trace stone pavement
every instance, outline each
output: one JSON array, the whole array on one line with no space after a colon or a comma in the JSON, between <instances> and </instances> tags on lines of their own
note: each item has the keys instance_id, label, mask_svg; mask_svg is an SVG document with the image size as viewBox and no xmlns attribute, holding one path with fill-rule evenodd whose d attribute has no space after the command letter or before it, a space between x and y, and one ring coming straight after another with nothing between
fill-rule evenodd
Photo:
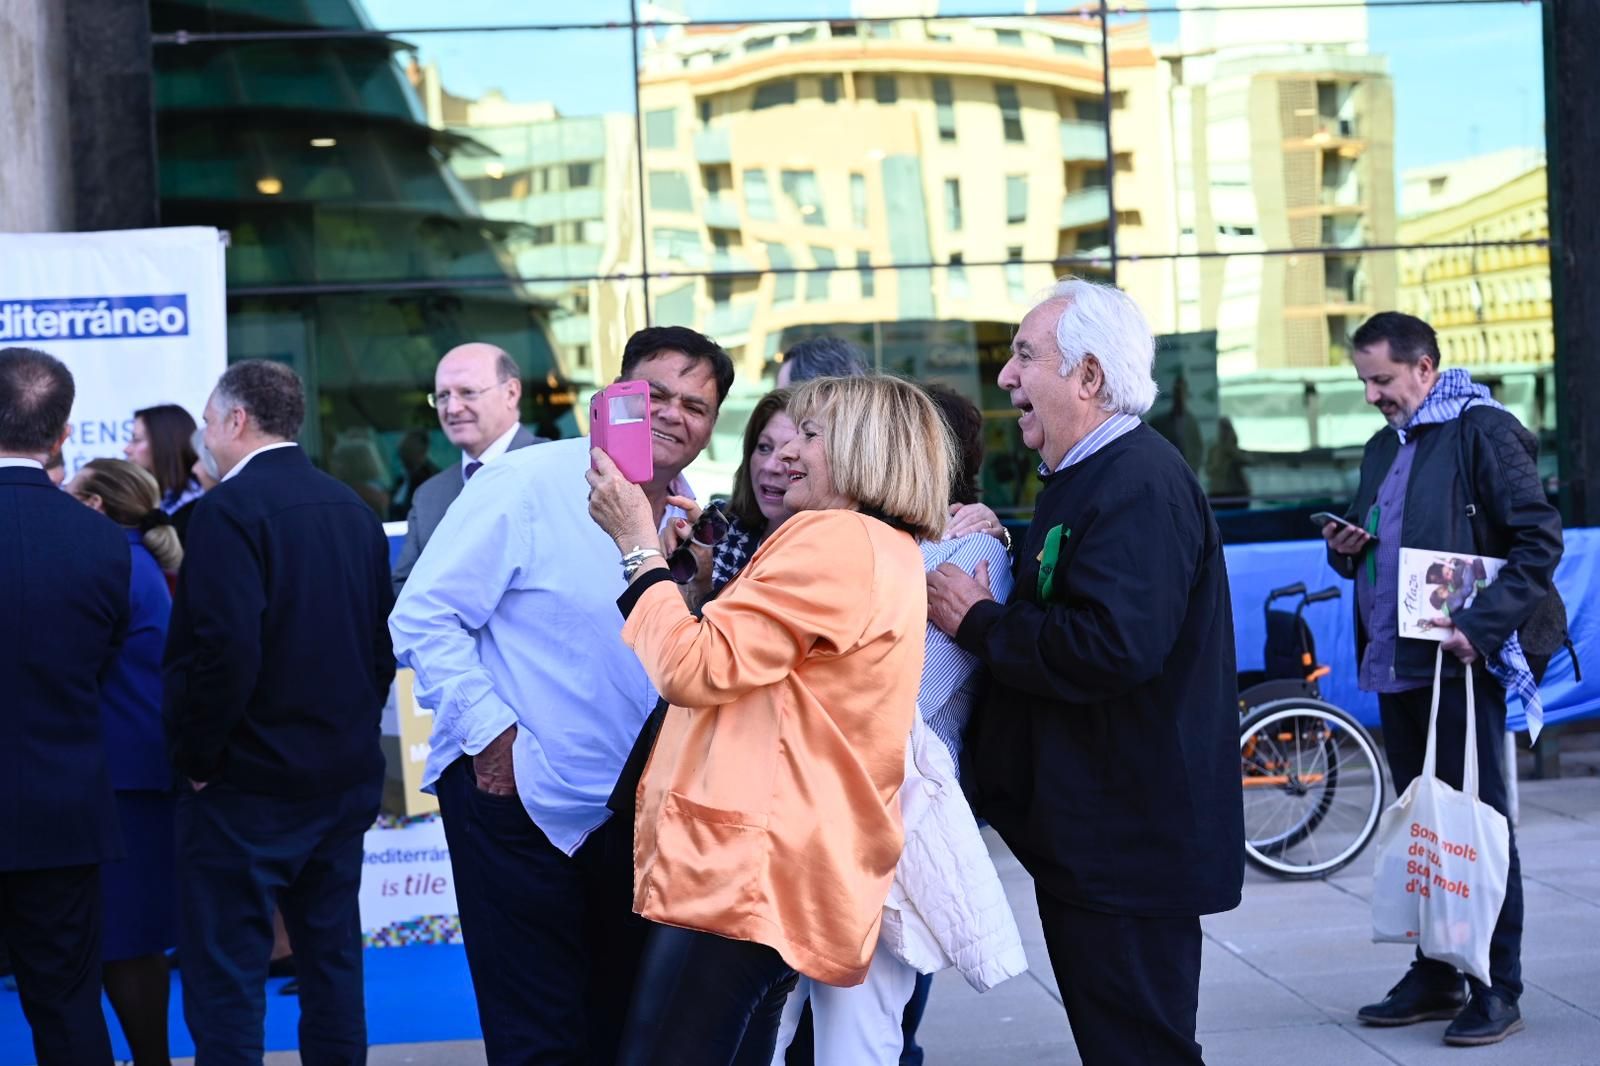
<instances>
[{"instance_id":1,"label":"stone pavement","mask_svg":"<svg viewBox=\"0 0 1600 1066\"><path fill-rule=\"evenodd\" d=\"M1355 1023L1355 1009L1382 996L1408 964L1404 946L1371 943L1368 906L1371 880L1368 855L1328 881L1282 882L1250 870L1240 909L1206 919L1199 1026L1207 1061L1213 1065L1292 1061L1296 1066L1424 1066L1600 1066L1600 776L1523 783L1519 829L1527 900L1524 958L1526 1031L1493 1048L1459 1049L1442 1045L1443 1021L1396 1029L1372 1029ZM991 843L1035 969L981 997L950 971L937 977L921 1035L929 1066L1016 1066L1078 1063L1045 952L1030 880L992 834ZM374 1047L369 1061L374 1065L466 1066L484 1062L480 1043ZM291 1054L267 1056L274 1066L299 1061ZM1568 761L1566 773L1594 771Z\"/></svg>"}]
</instances>

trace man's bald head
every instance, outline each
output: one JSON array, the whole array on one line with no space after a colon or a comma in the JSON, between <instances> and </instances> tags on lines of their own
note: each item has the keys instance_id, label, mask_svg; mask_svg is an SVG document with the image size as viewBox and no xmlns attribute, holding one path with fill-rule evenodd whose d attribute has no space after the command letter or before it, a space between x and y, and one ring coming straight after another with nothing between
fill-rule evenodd
<instances>
[{"instance_id":1,"label":"man's bald head","mask_svg":"<svg viewBox=\"0 0 1600 1066\"><path fill-rule=\"evenodd\" d=\"M451 348L439 362L435 375L434 402L442 428L449 439L474 459L518 421L521 391L520 372L516 363L504 350L487 343L473 342Z\"/></svg>"}]
</instances>

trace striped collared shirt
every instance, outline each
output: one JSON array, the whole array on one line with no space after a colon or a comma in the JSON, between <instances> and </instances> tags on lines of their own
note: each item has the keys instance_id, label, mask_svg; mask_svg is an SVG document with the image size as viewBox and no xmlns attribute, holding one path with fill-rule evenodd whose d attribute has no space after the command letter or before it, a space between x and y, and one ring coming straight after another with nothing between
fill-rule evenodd
<instances>
[{"instance_id":1,"label":"striped collared shirt","mask_svg":"<svg viewBox=\"0 0 1600 1066\"><path fill-rule=\"evenodd\" d=\"M1139 426L1142 422L1138 417L1123 413L1113 415L1105 422L1093 430L1069 449L1060 464L1054 469L1059 472L1088 458L1115 440ZM1042 462L1039 468L1040 476L1048 476L1052 471Z\"/></svg>"}]
</instances>

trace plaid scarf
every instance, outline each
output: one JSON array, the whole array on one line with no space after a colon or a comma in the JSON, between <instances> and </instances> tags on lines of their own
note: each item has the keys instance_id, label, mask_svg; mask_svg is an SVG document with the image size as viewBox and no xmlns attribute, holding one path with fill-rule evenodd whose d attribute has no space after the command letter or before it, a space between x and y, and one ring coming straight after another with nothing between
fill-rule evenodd
<instances>
[{"instance_id":1,"label":"plaid scarf","mask_svg":"<svg viewBox=\"0 0 1600 1066\"><path fill-rule=\"evenodd\" d=\"M1531 741L1536 741L1543 724L1543 708L1538 686L1534 678L1517 634L1512 632L1496 657L1485 659L1486 670L1510 693L1518 696L1522 706L1521 713L1508 713L1507 731L1528 731ZM1442 424L1457 418L1470 406L1483 406L1506 410L1504 406L1493 399L1488 388L1474 382L1466 369L1452 369L1442 373L1420 407L1403 428L1396 430L1403 445L1416 427Z\"/></svg>"}]
</instances>

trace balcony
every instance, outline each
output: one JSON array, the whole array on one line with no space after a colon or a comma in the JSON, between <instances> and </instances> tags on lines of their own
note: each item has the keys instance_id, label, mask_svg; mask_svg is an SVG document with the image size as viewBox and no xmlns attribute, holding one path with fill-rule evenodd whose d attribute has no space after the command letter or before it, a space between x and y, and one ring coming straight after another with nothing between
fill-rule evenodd
<instances>
[{"instance_id":1,"label":"balcony","mask_svg":"<svg viewBox=\"0 0 1600 1066\"><path fill-rule=\"evenodd\" d=\"M740 223L738 206L733 197L725 194L713 194L707 196L702 214L708 227L720 229L740 229Z\"/></svg>"},{"instance_id":2,"label":"balcony","mask_svg":"<svg viewBox=\"0 0 1600 1066\"><path fill-rule=\"evenodd\" d=\"M1060 213L1059 229L1069 229L1107 225L1109 220L1109 197L1107 187L1096 186L1069 193L1063 201Z\"/></svg>"},{"instance_id":3,"label":"balcony","mask_svg":"<svg viewBox=\"0 0 1600 1066\"><path fill-rule=\"evenodd\" d=\"M752 299L739 303L715 303L706 321L706 331L724 347L734 342L733 338L742 336L748 332L754 317L755 303Z\"/></svg>"},{"instance_id":4,"label":"balcony","mask_svg":"<svg viewBox=\"0 0 1600 1066\"><path fill-rule=\"evenodd\" d=\"M729 133L726 129L712 128L704 128L694 133L694 149L697 162L702 165L731 164L731 146Z\"/></svg>"},{"instance_id":5,"label":"balcony","mask_svg":"<svg viewBox=\"0 0 1600 1066\"><path fill-rule=\"evenodd\" d=\"M758 271L751 260L741 251L734 251L713 249L711 256L711 262L710 269L715 272L738 273L753 273Z\"/></svg>"},{"instance_id":6,"label":"balcony","mask_svg":"<svg viewBox=\"0 0 1600 1066\"><path fill-rule=\"evenodd\" d=\"M1093 160L1104 161L1107 153L1106 128L1102 123L1064 119L1060 123L1060 141L1063 160L1068 162L1089 161Z\"/></svg>"}]
</instances>

